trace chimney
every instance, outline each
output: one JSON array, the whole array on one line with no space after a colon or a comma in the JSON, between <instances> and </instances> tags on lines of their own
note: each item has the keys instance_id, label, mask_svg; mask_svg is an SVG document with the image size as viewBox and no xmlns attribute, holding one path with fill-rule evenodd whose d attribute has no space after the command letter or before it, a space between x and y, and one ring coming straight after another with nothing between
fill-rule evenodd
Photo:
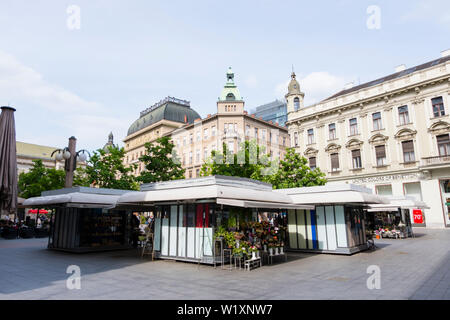
<instances>
[{"instance_id":1,"label":"chimney","mask_svg":"<svg viewBox=\"0 0 450 320\"><path fill-rule=\"evenodd\" d=\"M207 118L210 118L211 116L211 114L209 114L208 113Z\"/></svg>"},{"instance_id":2,"label":"chimney","mask_svg":"<svg viewBox=\"0 0 450 320\"><path fill-rule=\"evenodd\" d=\"M450 56L450 49L446 49L448 50L441 51L441 57L443 58L449 56Z\"/></svg>"},{"instance_id":3,"label":"chimney","mask_svg":"<svg viewBox=\"0 0 450 320\"><path fill-rule=\"evenodd\" d=\"M255 114L251 114L251 115L254 119L256 116Z\"/></svg>"},{"instance_id":4,"label":"chimney","mask_svg":"<svg viewBox=\"0 0 450 320\"><path fill-rule=\"evenodd\" d=\"M194 120L194 122L198 122L201 121L201 118L198 118Z\"/></svg>"},{"instance_id":5,"label":"chimney","mask_svg":"<svg viewBox=\"0 0 450 320\"><path fill-rule=\"evenodd\" d=\"M344 90L347 90L353 87L354 85L354 83L353 82L349 82L351 83L347 83L344 87Z\"/></svg>"},{"instance_id":6,"label":"chimney","mask_svg":"<svg viewBox=\"0 0 450 320\"><path fill-rule=\"evenodd\" d=\"M402 64L403 65L400 65L396 67L395 68L395 72L400 72L406 70L406 65Z\"/></svg>"}]
</instances>

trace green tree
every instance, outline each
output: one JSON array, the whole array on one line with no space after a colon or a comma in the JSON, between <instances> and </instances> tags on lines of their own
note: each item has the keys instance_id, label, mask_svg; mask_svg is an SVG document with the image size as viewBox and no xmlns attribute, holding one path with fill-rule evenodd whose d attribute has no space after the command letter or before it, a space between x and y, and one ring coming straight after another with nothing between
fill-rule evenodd
<instances>
[{"instance_id":1,"label":"green tree","mask_svg":"<svg viewBox=\"0 0 450 320\"><path fill-rule=\"evenodd\" d=\"M87 168L78 166L75 171L74 173L73 184L74 186L78 186L89 187L90 185L90 181L89 177L86 172L86 169Z\"/></svg>"},{"instance_id":2,"label":"green tree","mask_svg":"<svg viewBox=\"0 0 450 320\"><path fill-rule=\"evenodd\" d=\"M46 168L43 164L42 160L33 160L33 167L27 172L22 172L19 176L18 186L19 188L19 193L21 197L26 198L40 196L41 192L51 190L57 189L64 188L65 182L65 172L62 170L57 170L53 168Z\"/></svg>"},{"instance_id":3,"label":"green tree","mask_svg":"<svg viewBox=\"0 0 450 320\"><path fill-rule=\"evenodd\" d=\"M233 153L229 152L225 143L223 145L223 152L213 150L211 153L211 158L206 161L202 166L200 172L201 176L219 175L234 176L248 178L258 177L260 179L261 172L270 168L271 164L268 157L265 153L265 148L256 144L256 140L249 141L247 140L241 143L238 153Z\"/></svg>"},{"instance_id":4,"label":"green tree","mask_svg":"<svg viewBox=\"0 0 450 320\"><path fill-rule=\"evenodd\" d=\"M253 178L271 183L274 189L286 188L305 187L323 185L327 182L325 175L319 168L311 169L306 158L295 152L295 148L287 148L285 158L280 161L278 170L277 170L271 174L265 175L254 175Z\"/></svg>"},{"instance_id":5,"label":"green tree","mask_svg":"<svg viewBox=\"0 0 450 320\"><path fill-rule=\"evenodd\" d=\"M145 170L143 170L138 178L139 181L145 183L149 183L181 179L184 179L185 169L183 169L179 160L174 150L174 145L168 136L157 138L155 143L150 142L145 144L146 152L138 159L145 164Z\"/></svg>"},{"instance_id":6,"label":"green tree","mask_svg":"<svg viewBox=\"0 0 450 320\"><path fill-rule=\"evenodd\" d=\"M132 165L128 167L125 166L123 161L125 154L124 148L121 148L113 146L109 146L106 151L103 148L93 152L93 154L88 161L88 164L84 170L87 177L86 181L90 184L94 184L102 188L129 190L138 190L139 186L135 178L132 174L133 170L135 170L136 166Z\"/></svg>"}]
</instances>

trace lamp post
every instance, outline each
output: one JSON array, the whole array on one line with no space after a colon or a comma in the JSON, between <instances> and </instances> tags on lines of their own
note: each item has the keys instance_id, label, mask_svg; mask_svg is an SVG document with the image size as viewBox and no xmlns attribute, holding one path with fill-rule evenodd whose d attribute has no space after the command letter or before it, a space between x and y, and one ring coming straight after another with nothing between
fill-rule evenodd
<instances>
[{"instance_id":1,"label":"lamp post","mask_svg":"<svg viewBox=\"0 0 450 320\"><path fill-rule=\"evenodd\" d=\"M65 188L71 188L73 184L73 180L74 172L76 168L77 161L84 162L88 159L86 154L90 154L87 150L81 149L83 150L76 151L76 138L73 136L69 138L69 142L68 146L63 149L57 149L52 152L51 156L56 153L55 159L58 161L65 160L65 169L66 173L65 182Z\"/></svg>"}]
</instances>

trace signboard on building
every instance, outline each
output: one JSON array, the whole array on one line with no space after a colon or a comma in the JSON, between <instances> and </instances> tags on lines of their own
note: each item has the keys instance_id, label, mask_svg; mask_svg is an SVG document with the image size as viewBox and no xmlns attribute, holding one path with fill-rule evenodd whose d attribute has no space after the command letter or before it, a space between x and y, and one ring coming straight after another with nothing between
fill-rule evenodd
<instances>
[{"instance_id":1,"label":"signboard on building","mask_svg":"<svg viewBox=\"0 0 450 320\"><path fill-rule=\"evenodd\" d=\"M416 224L422 224L424 223L423 219L423 215L422 210L418 209L414 209L413 212L413 223Z\"/></svg>"}]
</instances>

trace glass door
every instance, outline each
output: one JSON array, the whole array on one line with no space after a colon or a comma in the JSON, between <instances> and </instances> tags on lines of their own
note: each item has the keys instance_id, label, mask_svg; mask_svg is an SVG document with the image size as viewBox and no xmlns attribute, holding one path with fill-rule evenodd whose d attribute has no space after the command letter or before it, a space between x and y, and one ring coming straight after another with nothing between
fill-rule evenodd
<instances>
[{"instance_id":1,"label":"glass door","mask_svg":"<svg viewBox=\"0 0 450 320\"><path fill-rule=\"evenodd\" d=\"M444 210L445 222L446 226L449 227L450 225L450 180L441 180L441 184L442 198L444 202L443 205Z\"/></svg>"}]
</instances>

